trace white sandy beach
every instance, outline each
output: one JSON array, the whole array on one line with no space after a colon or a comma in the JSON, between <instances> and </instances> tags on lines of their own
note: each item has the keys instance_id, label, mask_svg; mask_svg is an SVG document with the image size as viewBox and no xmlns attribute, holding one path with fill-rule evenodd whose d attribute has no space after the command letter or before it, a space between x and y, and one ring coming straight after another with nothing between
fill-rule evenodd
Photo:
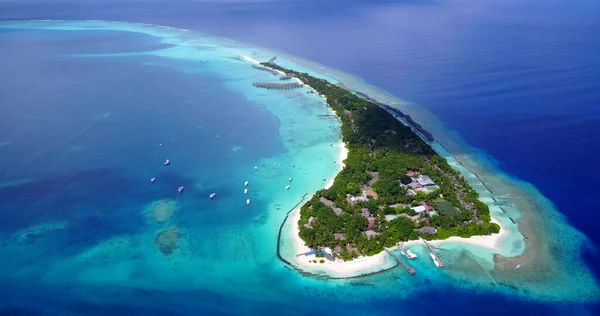
<instances>
[{"instance_id":1,"label":"white sandy beach","mask_svg":"<svg viewBox=\"0 0 600 316\"><path fill-rule=\"evenodd\" d=\"M295 257L295 265L312 272L320 272L337 277L350 277L387 268L390 264L386 252L382 252L376 255L367 257L360 257L351 261L345 261L338 259L333 262L322 258L318 258L313 255L308 256L302 255ZM450 243L468 245L480 247L489 250L494 253L500 253L499 241L508 234L500 222L493 218L491 221L501 226L500 233L486 236L474 236L469 238L453 237L443 240L436 240L429 243L435 246ZM295 254L301 254L312 251L309 247L305 246L303 241L299 236L298 222L300 218L300 205L292 211L289 221L292 226L290 230L292 242ZM343 161L348 157L348 150L344 142L333 145L339 148L338 156L336 162L340 172L344 167ZM416 245L422 245L422 241L416 240L407 242L406 241L405 246ZM329 188L334 184L335 175L326 182L325 189ZM260 62L247 56L242 56L246 61L256 64L260 64ZM294 78L298 83L305 84L300 79ZM283 71L275 70L282 75L286 75ZM305 85L312 90L318 94L312 87ZM321 95L324 101L327 101L325 96ZM327 253L331 253L331 249L326 249ZM323 259L325 263L319 263Z\"/></svg>"},{"instance_id":2,"label":"white sandy beach","mask_svg":"<svg viewBox=\"0 0 600 316\"><path fill-rule=\"evenodd\" d=\"M348 150L345 143L341 142L342 143L335 144L334 146L339 148L338 157L336 161L338 165L338 172L344 169L344 161L348 156ZM329 179L326 184L324 188L327 189L331 187L333 185L335 177Z\"/></svg>"},{"instance_id":3,"label":"white sandy beach","mask_svg":"<svg viewBox=\"0 0 600 316\"><path fill-rule=\"evenodd\" d=\"M500 240L508 234L506 230L496 219L492 218L491 222L498 224L501 228L499 233L490 235L480 236L474 236L467 238L465 238L454 236L447 239L430 241L429 243L434 246L442 245L447 243L462 244L475 246L487 249L495 253L500 253L501 249L499 248L499 244ZM414 241L405 242L405 246L408 246L418 244L422 244L421 241L416 240Z\"/></svg>"},{"instance_id":4,"label":"white sandy beach","mask_svg":"<svg viewBox=\"0 0 600 316\"><path fill-rule=\"evenodd\" d=\"M366 273L384 267L386 262L386 253L382 252L376 255L368 257L360 257L351 261L345 261L338 259L334 262L322 258L318 258L313 255L308 256L302 255L295 257L295 264L301 268L305 269L311 272L322 272L335 277L350 277ZM290 219L290 224L292 227L290 230L292 243L294 248L294 254L300 254L312 251L309 247L305 246L303 241L299 236L298 222L300 218L300 206L293 211L293 215ZM330 248L325 250L330 253ZM319 262L323 259L324 263ZM316 264L313 260L317 260Z\"/></svg>"}]
</instances>

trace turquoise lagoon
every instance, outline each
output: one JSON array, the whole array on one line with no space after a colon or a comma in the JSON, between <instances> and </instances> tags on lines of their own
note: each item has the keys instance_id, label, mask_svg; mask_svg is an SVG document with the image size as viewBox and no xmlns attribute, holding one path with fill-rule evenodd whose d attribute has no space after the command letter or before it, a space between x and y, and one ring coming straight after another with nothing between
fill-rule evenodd
<instances>
[{"instance_id":1,"label":"turquoise lagoon","mask_svg":"<svg viewBox=\"0 0 600 316\"><path fill-rule=\"evenodd\" d=\"M401 100L350 75L290 56L239 42L180 29L152 25L99 21L29 21L0 23L0 40L10 44L2 62L12 71L0 93L9 97L5 110L13 116L2 122L0 161L6 167L0 174L2 209L6 220L0 226L3 242L0 260L10 273L1 274L6 307L59 312L120 307L125 310L178 314L202 312L220 314L257 312L303 314L331 307L345 314L395 314L400 307L408 314L436 311L426 300L439 300L441 306L460 311L462 302L497 300L499 311L507 299L523 309L562 311L597 298L599 288L579 257L578 249L586 242L584 236L567 225L552 205L531 186L499 173L493 161L468 145L423 108ZM253 81L277 81L277 77L251 67L248 58L263 61L277 55L279 64L347 85L403 110L432 132L439 141L431 145L469 180L510 235L501 241L502 256L520 256L527 242L508 217L527 220L529 238L536 243L537 254L518 261L522 268L494 270L494 253L470 246L443 244L439 249L448 269L438 270L427 259L424 247L415 246L417 276L411 277L399 268L369 277L341 280L304 276L282 263L276 256L277 232L288 211L306 195L320 189L338 170L336 143L340 143L339 124L320 97L303 89L277 92L252 88ZM176 227L181 234L178 250L164 256L155 245L155 236L167 227ZM150 206L163 198L177 201L173 216L166 223L157 223L148 216ZM283 227L282 254L288 259L294 255L289 246L289 221ZM177 196L176 187L186 185L183 195ZM244 181L249 181L248 194L243 194ZM172 163L167 168L161 165L167 157ZM213 201L207 197L212 191L218 194ZM293 177L290 191L283 189Z\"/></svg>"}]
</instances>

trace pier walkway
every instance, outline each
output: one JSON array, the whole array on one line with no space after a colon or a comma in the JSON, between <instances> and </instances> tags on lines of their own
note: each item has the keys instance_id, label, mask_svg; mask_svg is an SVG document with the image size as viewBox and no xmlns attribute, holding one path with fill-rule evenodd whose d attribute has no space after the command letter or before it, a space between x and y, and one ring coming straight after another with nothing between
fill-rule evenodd
<instances>
[{"instance_id":1,"label":"pier walkway","mask_svg":"<svg viewBox=\"0 0 600 316\"><path fill-rule=\"evenodd\" d=\"M416 273L414 269L406 264L403 260L394 254L386 248L383 249L388 253L388 254L396 259L398 263L399 263L406 269L409 274L413 275Z\"/></svg>"},{"instance_id":2,"label":"pier walkway","mask_svg":"<svg viewBox=\"0 0 600 316\"><path fill-rule=\"evenodd\" d=\"M300 88L304 85L301 84L296 82L292 83L272 83L258 82L254 82L253 85L254 87L258 87L262 88L271 89L286 90Z\"/></svg>"},{"instance_id":3,"label":"pier walkway","mask_svg":"<svg viewBox=\"0 0 600 316\"><path fill-rule=\"evenodd\" d=\"M436 259L439 262L440 266L440 267L444 267L444 265L442 261L439 258L435 252L433 248L426 240L422 239L421 239L429 249L431 253Z\"/></svg>"}]
</instances>

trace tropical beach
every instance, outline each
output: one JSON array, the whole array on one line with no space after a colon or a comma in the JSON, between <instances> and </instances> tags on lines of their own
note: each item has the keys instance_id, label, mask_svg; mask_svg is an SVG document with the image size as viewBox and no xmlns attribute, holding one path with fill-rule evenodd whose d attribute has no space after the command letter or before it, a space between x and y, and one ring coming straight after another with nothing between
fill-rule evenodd
<instances>
[{"instance_id":1,"label":"tropical beach","mask_svg":"<svg viewBox=\"0 0 600 316\"><path fill-rule=\"evenodd\" d=\"M452 311L467 313L511 312L510 308L563 312L593 302L600 292L591 273L575 250L584 246L587 238L570 226L536 188L501 172L482 155L444 127L428 110L403 101L357 77L294 56L188 30L145 24L99 21L20 21L1 24L0 34L23 52L30 41L18 42L19 35L54 43L54 33L64 46L53 44L49 57L43 49L21 62L17 59L4 65L26 69L26 65L52 65L52 78L23 75L2 91L18 103L31 86L44 87L42 81L54 84L29 103L47 106L44 100L64 86L71 93L82 92L71 101L63 98L60 107L52 107L55 121L18 113L17 134L5 134L8 143L0 152L19 158L4 161L7 167L0 183L15 183L2 188L0 206L22 216L9 216L0 224L3 250L0 261L12 273L0 275L6 289L0 289L5 307L20 311L57 309L57 314L70 315L64 310L113 312L122 307L134 314L149 310L162 314L242 314L250 312L304 314L323 313L323 306L347 315L379 314L390 315L401 310L408 315ZM472 187L489 210L489 227L499 226L499 233L463 238L457 236L428 241L445 265L437 269L423 241L413 240L403 243L419 257L405 262L417 272L411 276L385 250L344 261L315 254L320 250L330 255L335 249L308 247L299 235L302 207L317 193L341 185L335 183L357 146L343 138L341 120L325 103L331 101L299 77L293 81L304 86L291 89L264 89L252 84L258 82L278 84L286 72L274 74L251 66L277 55L278 65L360 92L408 115L436 138L427 157L438 155ZM440 187L443 180L424 164L412 178L429 175ZM83 52L76 49L83 38L103 39ZM15 136L28 134L47 147L33 149L23 145L33 141ZM102 50L111 37L119 39L111 51ZM115 82L104 89L111 94L93 94L101 86ZM385 247L399 256L396 245ZM97 113L112 113L99 121ZM421 142L410 136L416 149ZM171 162L168 167L162 164L168 156ZM22 157L35 157L21 164ZM393 125L401 133L405 128Z\"/></svg>"}]
</instances>

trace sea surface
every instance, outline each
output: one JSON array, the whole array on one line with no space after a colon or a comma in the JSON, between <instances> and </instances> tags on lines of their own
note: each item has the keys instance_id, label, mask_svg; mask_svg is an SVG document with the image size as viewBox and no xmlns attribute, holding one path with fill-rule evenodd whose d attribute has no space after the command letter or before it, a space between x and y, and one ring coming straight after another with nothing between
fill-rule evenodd
<instances>
[{"instance_id":1,"label":"sea surface","mask_svg":"<svg viewBox=\"0 0 600 316\"><path fill-rule=\"evenodd\" d=\"M133 314L304 314L308 313L373 314L556 315L592 315L600 313L598 301L549 298L502 286L457 281L456 277L429 267L418 268L418 277L409 280L400 270L354 281L333 281L304 277L284 266L275 255L276 232L286 213L304 194L320 188L337 170L335 143L340 142L339 125L319 98L302 90L273 93L253 88L251 82L274 80L271 74L253 69L243 55L264 61L277 53L284 63L355 83L367 83L411 104L408 110L442 139L450 139L452 153L493 171L521 186L529 196L537 196L553 215L582 233L574 240L563 240L575 267L591 271L597 285L600 269L597 201L600 170L595 161L600 151L600 36L600 4L594 1L312 1L138 3L0 3L1 20L62 19L82 22L23 22L0 28L0 236L1 244L0 312L8 315ZM155 235L172 226L181 231L180 247L166 257L155 246ZM173 216L164 223L156 223L149 214L154 202L167 199L176 203ZM190 31L127 23L84 22L92 19L163 25ZM294 178L290 191L284 190L290 176ZM342 75L320 64L357 76ZM300 62L290 55L320 63ZM248 194L243 193L244 181L249 181ZM180 185L186 186L182 195L176 195Z\"/></svg>"}]
</instances>

